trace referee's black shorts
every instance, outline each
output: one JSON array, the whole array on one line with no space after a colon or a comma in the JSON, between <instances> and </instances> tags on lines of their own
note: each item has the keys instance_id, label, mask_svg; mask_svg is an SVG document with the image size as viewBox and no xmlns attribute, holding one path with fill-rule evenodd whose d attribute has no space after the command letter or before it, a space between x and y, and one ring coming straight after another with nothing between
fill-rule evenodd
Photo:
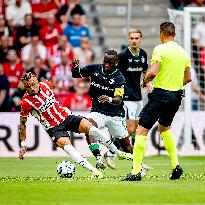
<instances>
[{"instance_id":1,"label":"referee's black shorts","mask_svg":"<svg viewBox=\"0 0 205 205\"><path fill-rule=\"evenodd\" d=\"M177 111L178 111L179 107L181 104L183 92L182 90L176 91L172 91L164 90L159 88L155 88L151 94L149 94L149 98L148 102L145 106L141 112L139 116L140 117L139 121L139 125L143 126L145 128L150 130L155 123L157 121L158 121L160 125L167 127L170 126Z\"/></svg>"}]
</instances>

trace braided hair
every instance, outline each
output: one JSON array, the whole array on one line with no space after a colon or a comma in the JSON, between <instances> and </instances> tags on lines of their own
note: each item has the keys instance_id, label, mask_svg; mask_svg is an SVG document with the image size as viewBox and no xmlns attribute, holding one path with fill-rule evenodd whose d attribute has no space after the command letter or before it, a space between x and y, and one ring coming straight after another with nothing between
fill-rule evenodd
<instances>
[{"instance_id":1,"label":"braided hair","mask_svg":"<svg viewBox=\"0 0 205 205\"><path fill-rule=\"evenodd\" d=\"M116 57L117 59L118 57L118 55L116 51L114 50L108 50L104 52L106 53L104 54L111 55L112 55Z\"/></svg>"},{"instance_id":2,"label":"braided hair","mask_svg":"<svg viewBox=\"0 0 205 205\"><path fill-rule=\"evenodd\" d=\"M31 73L33 72L30 72L26 73L22 76L21 81L29 81L32 77L36 77L35 74Z\"/></svg>"}]
</instances>

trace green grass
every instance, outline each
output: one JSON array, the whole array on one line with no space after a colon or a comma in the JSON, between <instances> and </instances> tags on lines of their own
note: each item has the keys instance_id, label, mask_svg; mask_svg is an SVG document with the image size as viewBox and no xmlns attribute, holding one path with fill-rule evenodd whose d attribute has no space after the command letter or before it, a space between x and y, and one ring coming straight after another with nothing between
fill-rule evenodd
<instances>
[{"instance_id":1,"label":"green grass","mask_svg":"<svg viewBox=\"0 0 205 205\"><path fill-rule=\"evenodd\" d=\"M174 204L183 205L200 205L205 204L205 157L184 157L179 159L184 170L184 175L180 180L172 181L168 179L171 172L168 157L163 156L161 157L155 156L144 159L147 164L152 165L154 169L146 173L145 178L139 182L120 182L121 178L131 171L131 162L125 161L116 161L118 168L117 170L106 169L104 172L105 178L101 180L89 180L87 177L91 174L76 164L76 175L71 179L62 179L57 176L56 171L56 165L65 158L26 158L23 162L15 158L0 158L0 205L85 205L132 205L130 204L153 205L161 204L168 205ZM89 159L94 165L94 158Z\"/></svg>"}]
</instances>

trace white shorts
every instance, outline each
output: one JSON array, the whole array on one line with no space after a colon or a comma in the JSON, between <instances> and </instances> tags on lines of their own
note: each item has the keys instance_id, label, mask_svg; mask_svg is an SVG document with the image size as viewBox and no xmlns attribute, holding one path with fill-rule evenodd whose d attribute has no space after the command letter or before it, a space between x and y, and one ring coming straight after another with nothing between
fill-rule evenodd
<instances>
[{"instance_id":1,"label":"white shorts","mask_svg":"<svg viewBox=\"0 0 205 205\"><path fill-rule=\"evenodd\" d=\"M128 131L127 131L125 118L116 116L115 117L107 116L103 114L96 112L92 112L86 117L93 119L97 124L99 129L103 129L103 128L107 127L109 131L112 136L112 137L117 138L124 138L128 136Z\"/></svg>"},{"instance_id":2,"label":"white shorts","mask_svg":"<svg viewBox=\"0 0 205 205\"><path fill-rule=\"evenodd\" d=\"M124 101L124 107L126 115L125 115L127 119L136 120L140 119L139 118L139 115L143 108L143 104L142 100L140 101Z\"/></svg>"}]
</instances>

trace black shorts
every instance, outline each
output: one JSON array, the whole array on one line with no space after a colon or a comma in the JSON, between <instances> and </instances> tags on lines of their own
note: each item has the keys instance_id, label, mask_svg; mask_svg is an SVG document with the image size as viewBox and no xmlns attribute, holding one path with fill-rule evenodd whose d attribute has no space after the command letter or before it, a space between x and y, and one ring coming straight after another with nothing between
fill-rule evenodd
<instances>
[{"instance_id":1,"label":"black shorts","mask_svg":"<svg viewBox=\"0 0 205 205\"><path fill-rule=\"evenodd\" d=\"M69 115L61 124L55 127L49 129L47 132L52 139L55 144L59 138L62 137L69 137L68 131L74 132L78 133L79 131L79 126L81 121L84 117L81 116Z\"/></svg>"},{"instance_id":2,"label":"black shorts","mask_svg":"<svg viewBox=\"0 0 205 205\"><path fill-rule=\"evenodd\" d=\"M183 92L182 90L176 91L169 91L157 88L158 89L155 88L152 93L148 95L149 99L148 102L145 106L141 112L139 116L140 117L139 121L139 125L143 126L145 128L150 130L157 120L161 126L167 127L170 126L176 113L178 110L182 100Z\"/></svg>"}]
</instances>

